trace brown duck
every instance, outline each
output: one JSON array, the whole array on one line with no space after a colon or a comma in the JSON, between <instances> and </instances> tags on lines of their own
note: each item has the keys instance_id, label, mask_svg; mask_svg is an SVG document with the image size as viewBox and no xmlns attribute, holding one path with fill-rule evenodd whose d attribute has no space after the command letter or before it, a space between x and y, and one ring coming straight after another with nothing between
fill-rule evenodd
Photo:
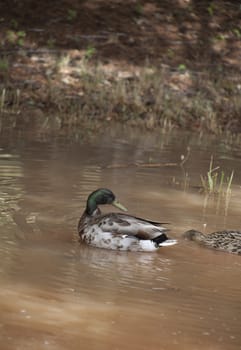
<instances>
[{"instance_id":1,"label":"brown duck","mask_svg":"<svg viewBox=\"0 0 241 350\"><path fill-rule=\"evenodd\" d=\"M201 245L211 248L232 253L237 254L241 254L241 232L236 230L226 230L215 232L209 234L205 234L196 230L190 230L188 231L187 231L183 234L184 238L194 241Z\"/></svg>"}]
</instances>

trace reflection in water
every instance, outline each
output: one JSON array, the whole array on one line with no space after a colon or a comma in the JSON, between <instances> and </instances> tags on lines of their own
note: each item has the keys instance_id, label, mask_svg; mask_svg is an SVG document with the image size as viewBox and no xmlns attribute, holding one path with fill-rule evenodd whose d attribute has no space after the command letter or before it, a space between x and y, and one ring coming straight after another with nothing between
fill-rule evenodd
<instances>
[{"instance_id":1,"label":"reflection in water","mask_svg":"<svg viewBox=\"0 0 241 350\"><path fill-rule=\"evenodd\" d=\"M204 249L182 240L181 233L190 228L202 230L205 223L208 231L224 228L240 228L240 183L234 184L228 210L225 217L225 203L221 202L217 211L217 202L209 200L205 207L204 197L190 189L186 192L182 191L183 171L178 167L142 168L135 167L107 168L110 164L144 162L179 162L187 147L191 148L190 158L185 165L191 185L198 185L200 176L208 169L211 153L223 167L233 168L237 174L241 165L234 150L228 153L221 143L214 139L203 141L189 135L173 135L148 134L144 137L130 130L123 136L122 131L112 131L110 135L82 143L66 143L62 140L46 142L15 140L14 144L2 143L0 153L0 256L1 260L0 273L0 340L5 349L109 349L207 349L239 349L241 340L240 332L241 316L240 291L240 257ZM172 236L179 239L178 246L162 248L158 253L139 253L107 251L80 245L75 227L84 208L88 194L93 190L103 186L111 188L128 208L131 214L171 223ZM173 178L180 187L173 187Z\"/></svg>"}]
</instances>

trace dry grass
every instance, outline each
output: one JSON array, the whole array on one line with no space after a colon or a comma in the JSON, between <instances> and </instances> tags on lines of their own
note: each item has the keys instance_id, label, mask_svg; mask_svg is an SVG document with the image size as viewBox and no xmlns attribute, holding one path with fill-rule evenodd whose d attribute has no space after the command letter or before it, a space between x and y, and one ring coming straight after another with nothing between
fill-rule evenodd
<instances>
[{"instance_id":1,"label":"dry grass","mask_svg":"<svg viewBox=\"0 0 241 350\"><path fill-rule=\"evenodd\" d=\"M167 125L190 130L207 131L218 134L227 129L233 131L241 129L241 98L239 82L228 77L206 73L201 75L188 71L171 71L167 68L148 67L140 68L127 72L123 72L117 69L107 70L105 66L98 64L94 65L85 58L73 66L69 57L65 55L52 62L41 87L37 89L31 84L16 89L8 83L0 92L0 116L3 122L10 113L15 114L18 119L25 118L26 110L34 115L36 111L42 110L42 118L47 128L49 124L49 115L51 115L51 122L56 119L58 128L68 127L77 127L84 122L94 123L115 121L135 125L140 125L150 129Z\"/></svg>"}]
</instances>

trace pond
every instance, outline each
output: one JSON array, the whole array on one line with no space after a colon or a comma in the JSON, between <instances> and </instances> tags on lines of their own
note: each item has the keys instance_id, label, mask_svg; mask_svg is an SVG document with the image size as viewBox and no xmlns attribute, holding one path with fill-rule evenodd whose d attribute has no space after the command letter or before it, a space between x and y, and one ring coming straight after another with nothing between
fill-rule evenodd
<instances>
[{"instance_id":1,"label":"pond","mask_svg":"<svg viewBox=\"0 0 241 350\"><path fill-rule=\"evenodd\" d=\"M240 349L241 343L241 284L240 280L241 256L206 249L182 239L182 232L192 228L208 232L220 229L240 229L241 195L241 153L239 144L214 137L180 132L144 132L128 128L116 128L104 131L96 136L83 132L82 138L46 137L22 133L1 136L0 145L0 284L0 340L5 350L52 349L110 349L114 350L123 349L191 349ZM110 188L133 215L168 223L169 236L178 240L178 245L163 248L153 253L118 252L94 248L80 244L76 227L80 216L84 209L88 193L100 187ZM214 164L223 169L226 177L234 170L231 196L212 199L199 192L200 175L207 175L212 155ZM103 211L116 211L113 207L104 206Z\"/></svg>"}]
</instances>

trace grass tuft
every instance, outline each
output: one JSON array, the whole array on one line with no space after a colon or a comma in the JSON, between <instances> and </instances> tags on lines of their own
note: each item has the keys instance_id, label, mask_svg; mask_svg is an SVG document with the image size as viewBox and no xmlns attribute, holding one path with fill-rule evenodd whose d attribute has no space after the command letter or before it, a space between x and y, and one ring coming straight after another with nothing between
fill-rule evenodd
<instances>
[{"instance_id":1,"label":"grass tuft","mask_svg":"<svg viewBox=\"0 0 241 350\"><path fill-rule=\"evenodd\" d=\"M201 182L203 191L207 194L212 195L230 195L231 193L231 187L233 179L234 174L233 170L229 176L225 175L224 171L220 170L220 166L214 167L214 164L213 155L210 160L209 169L206 175L204 176L201 175Z\"/></svg>"}]
</instances>

